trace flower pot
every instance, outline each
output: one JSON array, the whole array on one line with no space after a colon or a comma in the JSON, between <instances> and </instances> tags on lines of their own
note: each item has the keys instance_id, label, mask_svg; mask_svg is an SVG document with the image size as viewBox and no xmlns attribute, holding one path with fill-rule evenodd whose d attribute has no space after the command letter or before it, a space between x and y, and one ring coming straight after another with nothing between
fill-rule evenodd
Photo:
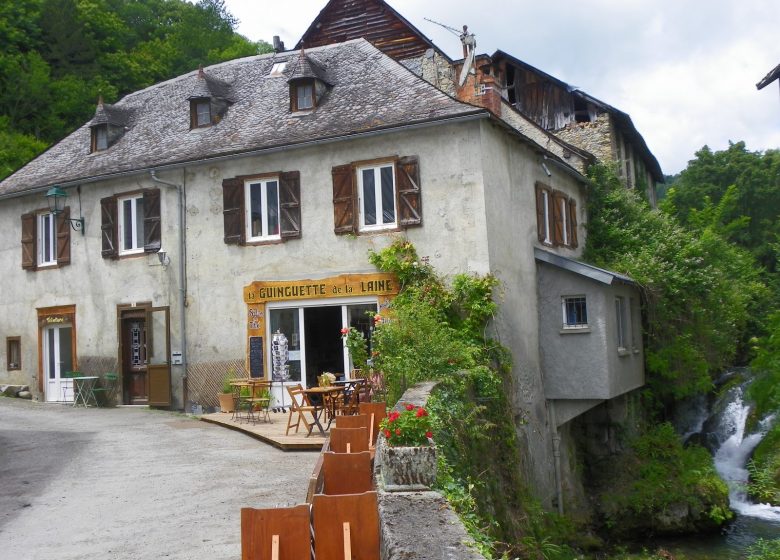
<instances>
[{"instance_id":1,"label":"flower pot","mask_svg":"<svg viewBox=\"0 0 780 560\"><path fill-rule=\"evenodd\" d=\"M226 413L230 413L234 412L234 401L232 393L221 393L223 394L218 394L218 396L221 412Z\"/></svg>"},{"instance_id":2,"label":"flower pot","mask_svg":"<svg viewBox=\"0 0 780 560\"><path fill-rule=\"evenodd\" d=\"M437 469L436 447L432 445L417 447L392 447L388 445L383 434L379 434L377 456L379 460L379 470L382 482L386 491L400 491L429 490L435 482Z\"/></svg>"}]
</instances>

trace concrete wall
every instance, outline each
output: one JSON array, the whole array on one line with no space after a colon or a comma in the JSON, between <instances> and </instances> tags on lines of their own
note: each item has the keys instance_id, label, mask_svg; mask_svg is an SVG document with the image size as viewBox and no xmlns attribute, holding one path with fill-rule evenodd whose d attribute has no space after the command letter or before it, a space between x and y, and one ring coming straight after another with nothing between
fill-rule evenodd
<instances>
[{"instance_id":1,"label":"concrete wall","mask_svg":"<svg viewBox=\"0 0 780 560\"><path fill-rule=\"evenodd\" d=\"M539 245L536 226L535 183L541 181L578 199L578 208L584 208L581 187L577 181L557 168L551 167L552 176L548 177L541 165L538 156L520 142L488 123L483 123L482 148L486 214L486 234L489 241L490 269L502 283L499 313L494 323L497 340L511 349L516 392L513 402L518 419L518 432L525 445L533 485L545 505L551 505L554 492L552 453L539 348L536 265L533 248ZM580 249L552 249L570 257L578 256ZM584 216L579 219L579 238L584 245Z\"/></svg>"},{"instance_id":2,"label":"concrete wall","mask_svg":"<svg viewBox=\"0 0 780 560\"><path fill-rule=\"evenodd\" d=\"M644 381L641 329L641 319L639 315L639 292L635 287L620 283L610 286L548 264L539 262L539 330L544 342L541 347L542 363L545 374L545 394L549 399L609 399L642 385ZM586 296L588 329L563 329L561 299L565 296ZM635 303L628 332L629 344L633 333L636 345L621 351L617 347L615 296L624 296L627 306L633 298Z\"/></svg>"}]
</instances>

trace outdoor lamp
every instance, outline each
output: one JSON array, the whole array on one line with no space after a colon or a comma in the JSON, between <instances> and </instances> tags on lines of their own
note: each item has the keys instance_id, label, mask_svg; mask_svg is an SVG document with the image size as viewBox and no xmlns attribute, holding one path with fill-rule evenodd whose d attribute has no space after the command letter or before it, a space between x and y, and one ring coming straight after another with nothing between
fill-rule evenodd
<instances>
[{"instance_id":1,"label":"outdoor lamp","mask_svg":"<svg viewBox=\"0 0 780 560\"><path fill-rule=\"evenodd\" d=\"M47 191L46 195L49 209L53 215L57 216L63 212L65 207L65 204L68 194L58 186L54 186ZM68 219L69 222L74 231L81 231L82 235L84 235L85 223L83 216L76 219Z\"/></svg>"}]
</instances>

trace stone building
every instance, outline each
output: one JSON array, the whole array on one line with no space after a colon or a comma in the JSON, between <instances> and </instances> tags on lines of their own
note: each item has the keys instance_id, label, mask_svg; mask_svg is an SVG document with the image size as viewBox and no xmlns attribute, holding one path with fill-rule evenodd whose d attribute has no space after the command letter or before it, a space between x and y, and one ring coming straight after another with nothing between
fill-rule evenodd
<instances>
[{"instance_id":1,"label":"stone building","mask_svg":"<svg viewBox=\"0 0 780 560\"><path fill-rule=\"evenodd\" d=\"M119 374L119 402L188 409L194 404L213 406L225 374L270 376L271 335L280 330L290 340L290 383L314 384L323 370L349 375L351 364L338 332L344 327L366 328L366 311L381 310L399 290L396 281L370 267L366 255L403 235L443 274L495 272L505 289L494 329L513 355L517 393L511 396L534 487L545 505L553 504L570 467L555 460L561 417L568 419L643 384L637 309L638 291L628 278L577 264L586 236L584 162L588 156L527 119L528 133L489 108L455 99L361 38L338 43L236 60L201 69L128 95L113 105L100 102L93 119L0 183L0 263L3 268L0 332L4 340L0 382L29 384L38 401L67 402L73 398L67 371L100 376L109 371ZM560 358L587 352L601 357L583 361ZM578 378L583 386L572 392L566 377ZM275 384L276 398L283 398L282 383ZM63 211L50 210L56 199Z\"/></svg>"}]
</instances>

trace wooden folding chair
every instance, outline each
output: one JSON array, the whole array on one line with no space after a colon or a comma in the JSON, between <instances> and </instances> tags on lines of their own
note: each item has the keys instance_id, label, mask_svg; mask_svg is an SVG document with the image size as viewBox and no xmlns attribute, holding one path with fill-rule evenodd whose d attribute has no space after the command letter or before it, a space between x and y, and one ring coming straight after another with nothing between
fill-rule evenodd
<instances>
[{"instance_id":1,"label":"wooden folding chair","mask_svg":"<svg viewBox=\"0 0 780 560\"><path fill-rule=\"evenodd\" d=\"M379 521L376 491L359 494L336 495L332 496L320 494L314 496L312 508L313 519L315 556L317 560L380 560L379 543Z\"/></svg>"},{"instance_id":2,"label":"wooden folding chair","mask_svg":"<svg viewBox=\"0 0 780 560\"><path fill-rule=\"evenodd\" d=\"M302 420L309 434L312 432L313 423L308 422L304 414L308 412L314 417L317 412L316 407L312 406L303 390L302 386L299 384L292 387L287 386L286 388L291 400L288 422L285 435L288 435L291 427L293 427L293 416L297 414L297 419L294 425L295 429L295 433L298 433L300 423Z\"/></svg>"},{"instance_id":3,"label":"wooden folding chair","mask_svg":"<svg viewBox=\"0 0 780 560\"><path fill-rule=\"evenodd\" d=\"M310 509L308 503L288 508L263 509L241 508L241 526L242 560L311 560L311 554Z\"/></svg>"},{"instance_id":4,"label":"wooden folding chair","mask_svg":"<svg viewBox=\"0 0 780 560\"><path fill-rule=\"evenodd\" d=\"M366 415L370 418L369 426L369 430L371 433L371 446L375 446L378 435L380 422L387 416L386 402L361 402L359 405L359 414Z\"/></svg>"},{"instance_id":5,"label":"wooden folding chair","mask_svg":"<svg viewBox=\"0 0 780 560\"><path fill-rule=\"evenodd\" d=\"M343 428L335 427L330 430L330 450L336 453L356 453L369 450L368 443L368 429L364 427L360 428Z\"/></svg>"},{"instance_id":6,"label":"wooden folding chair","mask_svg":"<svg viewBox=\"0 0 780 560\"><path fill-rule=\"evenodd\" d=\"M373 490L372 477L371 458L369 452L349 453L341 453L327 452L322 454L323 460L322 470L323 476L323 493L328 495L357 494Z\"/></svg>"}]
</instances>

